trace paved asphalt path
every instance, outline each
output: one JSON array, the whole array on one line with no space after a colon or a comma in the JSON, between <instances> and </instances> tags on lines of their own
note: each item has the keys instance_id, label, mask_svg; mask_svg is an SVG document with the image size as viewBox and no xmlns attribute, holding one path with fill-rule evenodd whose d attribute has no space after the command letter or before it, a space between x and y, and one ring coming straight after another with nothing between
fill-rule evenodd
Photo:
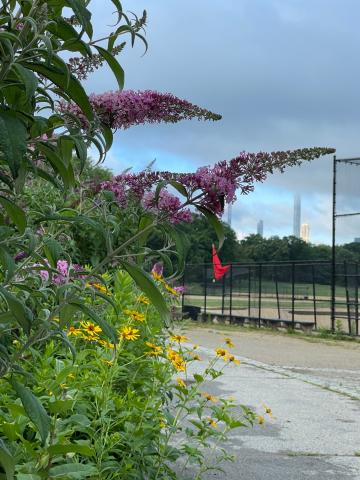
<instances>
[{"instance_id":1,"label":"paved asphalt path","mask_svg":"<svg viewBox=\"0 0 360 480\"><path fill-rule=\"evenodd\" d=\"M264 404L271 406L275 418L252 429L240 429L234 432L228 445L230 453L236 454L236 462L223 465L224 472L207 473L206 479L246 480L360 480L360 345L344 341L338 344L322 342L313 343L288 336L256 332L222 332L202 328L190 330L186 332L192 343L200 344L202 362L196 362L198 371L204 369L209 358L214 355L214 348L220 345L224 336L231 336L236 346L233 351L242 362L241 366L232 365L225 369L225 374L209 386L208 390L216 396L234 396L238 402L252 407L261 414ZM193 472L188 471L185 478L194 478Z\"/></svg>"}]
</instances>

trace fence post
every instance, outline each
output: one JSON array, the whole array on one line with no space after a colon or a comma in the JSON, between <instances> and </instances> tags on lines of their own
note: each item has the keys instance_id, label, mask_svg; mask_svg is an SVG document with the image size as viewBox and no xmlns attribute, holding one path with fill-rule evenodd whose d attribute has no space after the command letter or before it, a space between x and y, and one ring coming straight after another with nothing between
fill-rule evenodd
<instances>
[{"instance_id":1,"label":"fence post","mask_svg":"<svg viewBox=\"0 0 360 480\"><path fill-rule=\"evenodd\" d=\"M313 305L314 315L315 329L317 329L317 320L316 301L316 295L315 276L315 271L314 264L312 264L312 270L313 296Z\"/></svg>"},{"instance_id":2,"label":"fence post","mask_svg":"<svg viewBox=\"0 0 360 480\"><path fill-rule=\"evenodd\" d=\"M348 262L344 261L344 273L345 285L346 297L347 313L348 323L349 335L351 335L352 334L351 321L350 300L348 285L348 278L347 263Z\"/></svg>"},{"instance_id":3,"label":"fence post","mask_svg":"<svg viewBox=\"0 0 360 480\"><path fill-rule=\"evenodd\" d=\"M184 312L185 296L185 279L186 263L184 268L183 275L183 285L184 289L181 301L181 309L182 317Z\"/></svg>"},{"instance_id":4,"label":"fence post","mask_svg":"<svg viewBox=\"0 0 360 480\"><path fill-rule=\"evenodd\" d=\"M251 267L249 264L248 269L248 316L250 319L251 315Z\"/></svg>"},{"instance_id":5,"label":"fence post","mask_svg":"<svg viewBox=\"0 0 360 480\"><path fill-rule=\"evenodd\" d=\"M274 270L275 283L276 293L277 304L278 316L279 321L281 316L280 313L280 305L279 298L278 283L277 268L276 264L273 268Z\"/></svg>"},{"instance_id":6,"label":"fence post","mask_svg":"<svg viewBox=\"0 0 360 480\"><path fill-rule=\"evenodd\" d=\"M360 264L356 263L355 268L355 306L356 330L356 335L359 335L359 304L358 291L358 287L359 265Z\"/></svg>"},{"instance_id":7,"label":"fence post","mask_svg":"<svg viewBox=\"0 0 360 480\"><path fill-rule=\"evenodd\" d=\"M204 264L204 321L206 321L207 309L207 266L208 265Z\"/></svg>"},{"instance_id":8,"label":"fence post","mask_svg":"<svg viewBox=\"0 0 360 480\"><path fill-rule=\"evenodd\" d=\"M335 331L335 317L336 313L335 309L336 293L336 186L337 166L337 162L335 154L333 160L333 193L332 224L332 249L331 272L331 329L334 334Z\"/></svg>"},{"instance_id":9,"label":"fence post","mask_svg":"<svg viewBox=\"0 0 360 480\"><path fill-rule=\"evenodd\" d=\"M292 307L291 311L292 319L292 327L294 330L295 326L295 264L296 263L292 262L291 272L292 286Z\"/></svg>"},{"instance_id":10,"label":"fence post","mask_svg":"<svg viewBox=\"0 0 360 480\"><path fill-rule=\"evenodd\" d=\"M233 286L233 266L231 263L230 272L230 304L229 302L230 325L232 322L232 304Z\"/></svg>"},{"instance_id":11,"label":"fence post","mask_svg":"<svg viewBox=\"0 0 360 480\"><path fill-rule=\"evenodd\" d=\"M259 264L258 283L259 281L259 290L258 309L258 325L260 328L261 324L261 312L262 294L262 264Z\"/></svg>"},{"instance_id":12,"label":"fence post","mask_svg":"<svg viewBox=\"0 0 360 480\"><path fill-rule=\"evenodd\" d=\"M222 315L224 315L225 301L225 274L222 278Z\"/></svg>"}]
</instances>

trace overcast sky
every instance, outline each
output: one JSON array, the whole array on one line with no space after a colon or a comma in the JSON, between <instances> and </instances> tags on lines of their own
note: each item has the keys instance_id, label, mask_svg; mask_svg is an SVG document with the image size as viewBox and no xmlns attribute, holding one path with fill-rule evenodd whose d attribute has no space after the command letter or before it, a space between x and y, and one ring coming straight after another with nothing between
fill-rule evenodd
<instances>
[{"instance_id":1,"label":"overcast sky","mask_svg":"<svg viewBox=\"0 0 360 480\"><path fill-rule=\"evenodd\" d=\"M126 71L126 89L150 89L172 93L223 115L223 119L217 123L186 122L174 125L149 125L136 127L117 133L114 146L106 162L116 173L130 166L140 169L156 158L156 168L186 171L224 159L231 159L243 150L255 152L318 146L336 147L338 157L360 156L360 28L360 0L195 0L123 0L123 8L139 13L145 8L148 12L147 36L150 51L144 56L141 43L133 49L129 48L119 58ZM310 240L315 243L331 243L331 187L332 157L324 157L309 164L287 170L284 174L274 174L247 196L240 196L232 210L232 225L239 235L255 233L258 220L264 219L264 236L293 234L293 193L300 193L302 197L302 222L310 224ZM360 211L356 196L359 189L360 168L350 167L339 174L339 212ZM89 92L100 92L117 88L112 76L106 68L90 77L86 87ZM111 8L105 11L102 0L95 0L94 21L98 33L105 33L112 21ZM360 235L360 218L339 222L338 242L347 242Z\"/></svg>"}]
</instances>

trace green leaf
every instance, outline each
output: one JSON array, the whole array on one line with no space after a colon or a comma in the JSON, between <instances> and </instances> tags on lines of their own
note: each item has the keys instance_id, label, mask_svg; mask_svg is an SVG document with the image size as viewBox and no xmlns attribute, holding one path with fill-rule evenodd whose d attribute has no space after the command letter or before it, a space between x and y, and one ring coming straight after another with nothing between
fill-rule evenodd
<instances>
[{"instance_id":1,"label":"green leaf","mask_svg":"<svg viewBox=\"0 0 360 480\"><path fill-rule=\"evenodd\" d=\"M118 83L119 89L121 90L124 88L125 74L123 69L119 63L116 59L110 52L103 48L95 45L95 47L103 58L104 58L113 72L115 76Z\"/></svg>"},{"instance_id":2,"label":"green leaf","mask_svg":"<svg viewBox=\"0 0 360 480\"><path fill-rule=\"evenodd\" d=\"M97 469L93 466L88 464L74 463L70 463L68 464L64 464L55 466L49 469L49 476L52 478L62 478L65 480L80 480L89 476L98 474Z\"/></svg>"},{"instance_id":3,"label":"green leaf","mask_svg":"<svg viewBox=\"0 0 360 480\"><path fill-rule=\"evenodd\" d=\"M57 262L60 258L61 255L63 251L61 244L53 238L52 237L48 237L44 239L44 251L46 256L50 263L53 268L56 268Z\"/></svg>"},{"instance_id":4,"label":"green leaf","mask_svg":"<svg viewBox=\"0 0 360 480\"><path fill-rule=\"evenodd\" d=\"M18 63L14 63L13 68L17 76L22 83L25 87L26 97L26 101L29 102L33 97L36 91L38 85L38 81L36 77L32 71L24 67Z\"/></svg>"},{"instance_id":5,"label":"green leaf","mask_svg":"<svg viewBox=\"0 0 360 480\"><path fill-rule=\"evenodd\" d=\"M2 467L5 472L6 477L6 480L14 480L15 468L16 463L14 458L6 447L5 443L0 439L0 463Z\"/></svg>"},{"instance_id":6,"label":"green leaf","mask_svg":"<svg viewBox=\"0 0 360 480\"><path fill-rule=\"evenodd\" d=\"M169 184L174 188L182 195L186 198L188 198L188 193L186 189L181 183L176 181L171 180L170 179Z\"/></svg>"},{"instance_id":7,"label":"green leaf","mask_svg":"<svg viewBox=\"0 0 360 480\"><path fill-rule=\"evenodd\" d=\"M10 281L8 280L13 276L15 269L15 263L14 259L8 252L4 247L0 246L0 262L2 263L4 270L6 273L6 281Z\"/></svg>"},{"instance_id":8,"label":"green leaf","mask_svg":"<svg viewBox=\"0 0 360 480\"><path fill-rule=\"evenodd\" d=\"M205 207L197 205L196 206L196 207L207 219L210 224L214 229L219 241L219 244L218 249L220 250L224 242L225 238L224 230L222 225L218 218L216 217L214 213L213 213Z\"/></svg>"},{"instance_id":9,"label":"green leaf","mask_svg":"<svg viewBox=\"0 0 360 480\"><path fill-rule=\"evenodd\" d=\"M21 234L24 233L27 224L26 220L26 216L23 210L14 203L8 199L0 195L0 202L1 206L5 209L8 215L15 224Z\"/></svg>"},{"instance_id":10,"label":"green leaf","mask_svg":"<svg viewBox=\"0 0 360 480\"><path fill-rule=\"evenodd\" d=\"M65 189L72 187L75 183L74 173L72 167L71 162L67 167L63 162L59 155L56 152L55 148L51 147L44 142L38 142L37 147L40 152L43 153L53 168L61 177L63 181Z\"/></svg>"},{"instance_id":11,"label":"green leaf","mask_svg":"<svg viewBox=\"0 0 360 480\"><path fill-rule=\"evenodd\" d=\"M49 454L52 455L72 453L78 453L85 456L90 456L94 455L94 450L89 446L87 445L75 444L68 443L70 444L55 444L49 447L48 450Z\"/></svg>"},{"instance_id":12,"label":"green leaf","mask_svg":"<svg viewBox=\"0 0 360 480\"><path fill-rule=\"evenodd\" d=\"M17 480L41 480L41 476L33 474L29 474L19 473L17 475Z\"/></svg>"},{"instance_id":13,"label":"green leaf","mask_svg":"<svg viewBox=\"0 0 360 480\"><path fill-rule=\"evenodd\" d=\"M30 389L19 383L14 380L9 381L20 398L26 413L29 418L34 424L38 431L42 440L43 447L49 434L50 424L50 419L46 411L41 403L37 397L32 393Z\"/></svg>"},{"instance_id":14,"label":"green leaf","mask_svg":"<svg viewBox=\"0 0 360 480\"><path fill-rule=\"evenodd\" d=\"M166 326L169 324L170 313L167 305L165 300L150 275L145 272L137 266L123 260L121 262L124 268L130 275L139 287L147 296L158 311Z\"/></svg>"},{"instance_id":15,"label":"green leaf","mask_svg":"<svg viewBox=\"0 0 360 480\"><path fill-rule=\"evenodd\" d=\"M49 67L42 63L33 62L24 64L28 68L44 76L50 80L61 89L66 88L66 93L81 109L89 121L94 120L94 113L88 97L80 82L72 75L70 75L68 86L66 86L66 72L59 68Z\"/></svg>"},{"instance_id":16,"label":"green leaf","mask_svg":"<svg viewBox=\"0 0 360 480\"><path fill-rule=\"evenodd\" d=\"M7 303L9 308L9 311L24 330L27 333L29 333L33 319L33 315L30 309L25 305L14 295L4 288L5 287L0 286L0 294L3 296Z\"/></svg>"},{"instance_id":17,"label":"green leaf","mask_svg":"<svg viewBox=\"0 0 360 480\"><path fill-rule=\"evenodd\" d=\"M91 21L91 13L85 6L85 2L82 0L68 0L66 2L73 11L75 15L84 29L88 35L91 40L93 32Z\"/></svg>"},{"instance_id":18,"label":"green leaf","mask_svg":"<svg viewBox=\"0 0 360 480\"><path fill-rule=\"evenodd\" d=\"M6 111L0 111L0 156L8 165L12 174L13 178L16 178L18 174L22 160L26 153L27 147L26 141L27 137L27 133L26 128L23 122L19 120L19 119L14 112Z\"/></svg>"},{"instance_id":19,"label":"green leaf","mask_svg":"<svg viewBox=\"0 0 360 480\"><path fill-rule=\"evenodd\" d=\"M114 344L118 344L118 337L115 329L111 326L101 317L93 310L79 300L75 301L72 301L68 304L75 307L83 312L86 316L91 318L96 324L100 326L103 332Z\"/></svg>"}]
</instances>

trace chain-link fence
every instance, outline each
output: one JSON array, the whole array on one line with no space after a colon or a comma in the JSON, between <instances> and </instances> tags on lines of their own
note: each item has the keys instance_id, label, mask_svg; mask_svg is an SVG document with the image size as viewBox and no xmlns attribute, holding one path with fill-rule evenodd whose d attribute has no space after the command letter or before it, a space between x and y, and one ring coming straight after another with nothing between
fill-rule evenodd
<instances>
[{"instance_id":1,"label":"chain-link fence","mask_svg":"<svg viewBox=\"0 0 360 480\"><path fill-rule=\"evenodd\" d=\"M321 328L330 330L332 326L331 317L332 293L331 285L332 267L330 260L316 262L290 262L233 264L230 269L220 281L213 281L212 264L195 265L190 263L186 267L183 280L186 290L182 302L183 312L187 312L192 318L213 319L222 318L232 323L249 323L260 326L265 324L276 326L301 327L305 329ZM335 285L335 330L357 335L359 334L359 312L358 299L359 265L351 263L336 264Z\"/></svg>"}]
</instances>

